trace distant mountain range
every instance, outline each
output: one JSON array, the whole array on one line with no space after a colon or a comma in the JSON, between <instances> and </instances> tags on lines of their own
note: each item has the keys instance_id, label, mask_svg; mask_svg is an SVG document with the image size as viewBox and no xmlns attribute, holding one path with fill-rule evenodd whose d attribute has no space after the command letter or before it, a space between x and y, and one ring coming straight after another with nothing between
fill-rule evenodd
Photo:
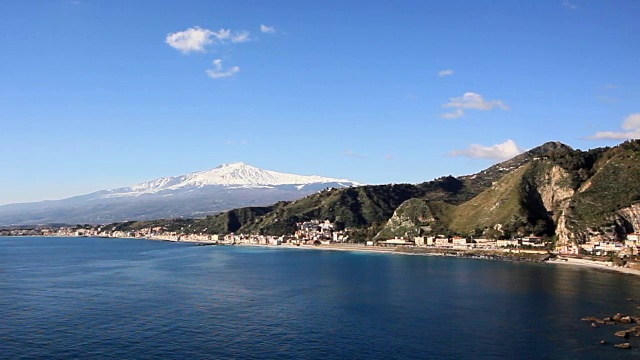
<instances>
[{"instance_id":1,"label":"distant mountain range","mask_svg":"<svg viewBox=\"0 0 640 360\"><path fill-rule=\"evenodd\" d=\"M133 219L140 220L185 217L200 217L240 207L266 205L281 201L298 199L327 188L341 188L361 185L355 181L317 176L307 176L283 173L261 169L242 163L222 164L211 170L195 172L185 175L162 178L127 187L101 191L60 200L5 205L0 207L0 226L64 223L75 224L80 223L99 224Z\"/></svg>"},{"instance_id":2,"label":"distant mountain range","mask_svg":"<svg viewBox=\"0 0 640 360\"><path fill-rule=\"evenodd\" d=\"M333 221L336 227L348 231L350 241L436 235L502 238L532 235L547 237L560 247L592 240L624 239L627 233L640 232L640 140L630 140L616 146L580 151L558 142L549 142L474 174L459 177L445 176L418 184L361 185L344 179L308 177L264 171L241 164L224 165L216 169L173 178L161 179L127 188L110 190L54 202L0 206L0 224L23 223L105 223L125 218L139 220L164 218L168 220L120 222L109 227L121 231L158 227L174 232L220 234L232 233L276 235L292 234L299 222L316 219ZM197 217L197 219L167 219L181 217ZM292 200L282 202L288 195Z\"/></svg>"},{"instance_id":3,"label":"distant mountain range","mask_svg":"<svg viewBox=\"0 0 640 360\"><path fill-rule=\"evenodd\" d=\"M640 140L630 140L612 148L598 148L586 151L577 150L558 142L549 142L475 174L460 177L446 176L419 184L368 185L323 191L295 201L277 203L269 206L239 208L201 219L186 221L137 222L121 224L117 229L126 230L157 226L173 231L184 231L191 233L225 234L230 233L280 235L294 233L297 223L313 219L330 220L339 228L349 228L350 241L436 235L506 238L532 235L545 236L553 240L560 247L589 240L623 239L630 232L640 232Z\"/></svg>"}]
</instances>

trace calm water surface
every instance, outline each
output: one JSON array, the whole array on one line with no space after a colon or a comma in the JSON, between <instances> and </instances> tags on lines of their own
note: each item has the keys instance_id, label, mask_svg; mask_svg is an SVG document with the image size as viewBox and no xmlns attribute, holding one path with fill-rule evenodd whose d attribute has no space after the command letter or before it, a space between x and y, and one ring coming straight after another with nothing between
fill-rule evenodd
<instances>
[{"instance_id":1,"label":"calm water surface","mask_svg":"<svg viewBox=\"0 0 640 360\"><path fill-rule=\"evenodd\" d=\"M607 316L620 311L637 315L640 301L640 277L553 265L415 256L241 247L199 247L187 244L128 239L0 237L0 359L105 359L109 358L172 359L461 359L640 359L640 338L631 338L634 350L621 350L597 344L602 339L618 344L622 340L612 335L622 326L593 328L579 319L584 316Z\"/></svg>"}]
</instances>

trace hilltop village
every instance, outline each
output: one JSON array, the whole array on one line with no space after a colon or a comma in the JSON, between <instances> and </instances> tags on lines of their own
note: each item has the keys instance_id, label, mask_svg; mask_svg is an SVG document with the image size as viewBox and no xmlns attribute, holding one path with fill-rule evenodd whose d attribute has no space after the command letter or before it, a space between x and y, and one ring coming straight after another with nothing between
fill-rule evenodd
<instances>
[{"instance_id":1,"label":"hilltop village","mask_svg":"<svg viewBox=\"0 0 640 360\"><path fill-rule=\"evenodd\" d=\"M337 230L335 224L327 220L313 220L298 223L295 233L283 236L256 235L250 234L216 234L188 233L188 231L167 231L164 227L159 226L128 231L116 230L116 228L103 225L89 226L91 225L53 228L48 227L28 229L0 229L0 236L50 236L83 237L133 238L184 242L192 242L210 245L291 245L295 246L306 245L320 246L345 244L350 243L349 229ZM508 239L498 239L463 237L456 236L448 237L443 235L406 238L399 237L381 240L369 240L360 245L372 247L397 248L414 248L452 250L478 250L535 253L549 253L565 255L617 256L621 258L637 256L640 246L640 233L629 233L623 241L612 239L604 240L600 237L581 244L554 247L551 239L532 235Z\"/></svg>"}]
</instances>

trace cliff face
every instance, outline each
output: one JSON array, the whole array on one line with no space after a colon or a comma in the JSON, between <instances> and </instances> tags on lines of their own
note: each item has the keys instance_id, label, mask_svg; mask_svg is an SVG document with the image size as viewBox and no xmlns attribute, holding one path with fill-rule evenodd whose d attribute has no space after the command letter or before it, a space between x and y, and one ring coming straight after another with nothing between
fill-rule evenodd
<instances>
[{"instance_id":1,"label":"cliff face","mask_svg":"<svg viewBox=\"0 0 640 360\"><path fill-rule=\"evenodd\" d=\"M558 245L562 246L571 242L572 233L566 228L566 216L570 203L572 197L576 192L567 185L570 183L570 173L566 170L557 165L552 165L550 170L541 177L541 183L537 189L540 195L544 208L552 218L555 225L555 232L558 238Z\"/></svg>"},{"instance_id":2,"label":"cliff face","mask_svg":"<svg viewBox=\"0 0 640 360\"><path fill-rule=\"evenodd\" d=\"M567 214L567 228L575 241L581 242L593 237L612 238L621 238L631 230L638 230L637 209L634 205L640 202L640 139L623 143L600 154L590 170L590 176L578 186L578 190L572 198Z\"/></svg>"},{"instance_id":3,"label":"cliff face","mask_svg":"<svg viewBox=\"0 0 640 360\"><path fill-rule=\"evenodd\" d=\"M555 235L559 246L574 242L582 242L590 238L622 238L627 233L640 230L640 148L640 141L630 141L612 149L597 149L586 152L579 151L553 143L538 148L526 157L521 156L495 166L478 174L466 178L472 180L479 175L491 173L492 184L468 201L450 206L441 214L438 229L452 234L501 237L533 234L547 236ZM396 214L386 225L378 236L427 233L429 229L419 222ZM496 169L508 169L497 177Z\"/></svg>"},{"instance_id":4,"label":"cliff face","mask_svg":"<svg viewBox=\"0 0 640 360\"><path fill-rule=\"evenodd\" d=\"M575 191L568 186L570 176L569 172L557 165L553 165L548 173L543 176L541 183L537 189L541 197L544 206L547 211L555 213L560 213L568 207L568 204Z\"/></svg>"},{"instance_id":5,"label":"cliff face","mask_svg":"<svg viewBox=\"0 0 640 360\"><path fill-rule=\"evenodd\" d=\"M616 214L616 224L624 231L628 233L635 232L637 233L640 232L640 203L636 203L630 206L619 210Z\"/></svg>"}]
</instances>

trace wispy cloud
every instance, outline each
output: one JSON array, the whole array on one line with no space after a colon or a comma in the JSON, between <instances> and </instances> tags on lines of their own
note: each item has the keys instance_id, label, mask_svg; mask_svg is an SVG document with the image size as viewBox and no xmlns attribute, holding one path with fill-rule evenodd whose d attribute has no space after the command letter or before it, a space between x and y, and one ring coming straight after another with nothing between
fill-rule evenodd
<instances>
[{"instance_id":1,"label":"wispy cloud","mask_svg":"<svg viewBox=\"0 0 640 360\"><path fill-rule=\"evenodd\" d=\"M250 37L250 33L247 31L243 31L239 32L234 34L235 35L230 36L230 40L234 43L241 43L246 42L251 40Z\"/></svg>"},{"instance_id":2,"label":"wispy cloud","mask_svg":"<svg viewBox=\"0 0 640 360\"><path fill-rule=\"evenodd\" d=\"M463 93L463 96L451 98L448 103L441 105L444 107L457 109L452 112L443 114L442 117L449 119L457 118L465 115L465 110L469 109L486 111L498 108L503 110L507 110L511 109L501 100L485 100L480 94L472 92Z\"/></svg>"},{"instance_id":3,"label":"wispy cloud","mask_svg":"<svg viewBox=\"0 0 640 360\"><path fill-rule=\"evenodd\" d=\"M262 24L260 26L260 31L263 33L268 33L273 34L277 32L276 28L275 27Z\"/></svg>"},{"instance_id":4,"label":"wispy cloud","mask_svg":"<svg viewBox=\"0 0 640 360\"><path fill-rule=\"evenodd\" d=\"M608 90L616 89L620 87L619 86L615 84L608 83L603 86L603 89Z\"/></svg>"},{"instance_id":5,"label":"wispy cloud","mask_svg":"<svg viewBox=\"0 0 640 360\"><path fill-rule=\"evenodd\" d=\"M368 156L357 153L351 150L346 150L343 154L343 156L362 159L368 158Z\"/></svg>"},{"instance_id":6,"label":"wispy cloud","mask_svg":"<svg viewBox=\"0 0 640 360\"><path fill-rule=\"evenodd\" d=\"M250 33L247 31L233 32L229 29L222 29L214 31L196 26L185 30L168 34L165 39L165 43L177 50L185 54L196 52L207 52L207 47L217 44L224 44L229 41L233 43L238 43L250 41Z\"/></svg>"},{"instance_id":7,"label":"wispy cloud","mask_svg":"<svg viewBox=\"0 0 640 360\"><path fill-rule=\"evenodd\" d=\"M438 72L438 76L440 77L444 77L449 76L454 74L454 70L450 69L445 69L447 70L442 70Z\"/></svg>"},{"instance_id":8,"label":"wispy cloud","mask_svg":"<svg viewBox=\"0 0 640 360\"><path fill-rule=\"evenodd\" d=\"M489 146L485 146L477 144L472 144L466 149L455 150L450 152L449 155L454 157L463 156L473 158L478 158L498 160L506 160L518 155L523 152L513 140L508 140L503 143Z\"/></svg>"},{"instance_id":9,"label":"wispy cloud","mask_svg":"<svg viewBox=\"0 0 640 360\"><path fill-rule=\"evenodd\" d=\"M384 156L384 159L389 160L395 160L396 157L394 156L396 155L388 154Z\"/></svg>"},{"instance_id":10,"label":"wispy cloud","mask_svg":"<svg viewBox=\"0 0 640 360\"><path fill-rule=\"evenodd\" d=\"M441 117L447 119L453 119L458 118L464 116L464 111L461 109L457 109L452 112L442 114Z\"/></svg>"},{"instance_id":11,"label":"wispy cloud","mask_svg":"<svg viewBox=\"0 0 640 360\"><path fill-rule=\"evenodd\" d=\"M214 79L229 77L234 75L240 71L240 66L234 66L226 70L223 69L222 59L216 59L212 61L214 68L206 70L208 76Z\"/></svg>"},{"instance_id":12,"label":"wispy cloud","mask_svg":"<svg viewBox=\"0 0 640 360\"><path fill-rule=\"evenodd\" d=\"M627 116L624 120L621 126L623 131L600 131L589 137L587 139L595 140L606 139L619 140L636 139L640 139L640 113L634 113Z\"/></svg>"},{"instance_id":13,"label":"wispy cloud","mask_svg":"<svg viewBox=\"0 0 640 360\"><path fill-rule=\"evenodd\" d=\"M464 109L491 110L495 108L499 108L505 110L509 110L509 107L500 100L485 100L480 94L472 92L468 92L459 97L451 98L449 102L443 105L443 107L446 107Z\"/></svg>"},{"instance_id":14,"label":"wispy cloud","mask_svg":"<svg viewBox=\"0 0 640 360\"><path fill-rule=\"evenodd\" d=\"M578 9L578 6L572 3L568 0L563 0L562 2L562 6L570 10L574 10Z\"/></svg>"}]
</instances>

